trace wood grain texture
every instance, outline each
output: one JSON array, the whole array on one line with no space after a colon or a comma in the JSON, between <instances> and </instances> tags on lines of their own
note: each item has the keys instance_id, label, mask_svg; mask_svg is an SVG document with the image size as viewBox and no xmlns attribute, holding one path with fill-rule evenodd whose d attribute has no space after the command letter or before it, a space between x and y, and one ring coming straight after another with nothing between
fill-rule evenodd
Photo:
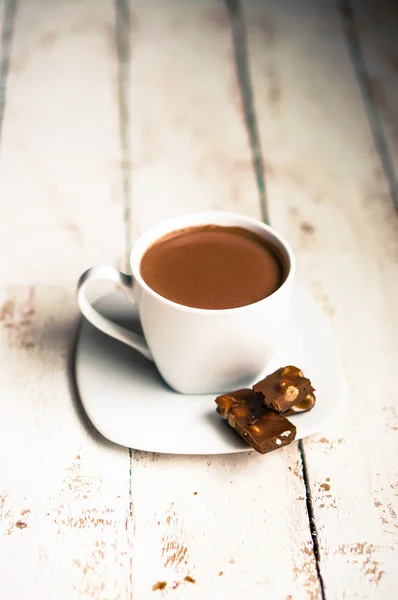
<instances>
[{"instance_id":1,"label":"wood grain texture","mask_svg":"<svg viewBox=\"0 0 398 600\"><path fill-rule=\"evenodd\" d=\"M156 593L175 599L230 598L257 598L259 593L278 598L317 598L319 591L308 521L299 452L296 444L262 459L257 456L203 457L173 457L133 452L131 482L135 528L132 567L134 598L146 599L154 586ZM130 4L132 29L130 128L133 162L131 187L132 197L133 237L156 222L178 213L211 209L225 209L259 217L260 209L247 133L243 120L239 87L237 83L229 15L223 2L151 2ZM195 583L186 580L187 576L195 579Z\"/></svg>"},{"instance_id":2,"label":"wood grain texture","mask_svg":"<svg viewBox=\"0 0 398 600\"><path fill-rule=\"evenodd\" d=\"M115 239L111 231L123 234L121 181L116 98L116 50L114 44L114 10L108 2L99 2L95 11L89 2L54 2L38 0L20 5L13 43L12 63L8 74L6 117L3 124L0 193L4 210L7 204L7 229L14 242L11 260L1 262L1 277L9 283L60 282L74 284L82 270L96 262L114 261ZM10 254L9 238L0 238L0 252L3 257ZM29 244L33 244L37 259L33 264L25 259ZM97 207L103 212L97 215Z\"/></svg>"},{"instance_id":3,"label":"wood grain texture","mask_svg":"<svg viewBox=\"0 0 398 600\"><path fill-rule=\"evenodd\" d=\"M397 473L395 459L398 441L396 427L396 367L398 356L398 318L396 307L398 288L398 225L385 174L375 148L341 27L340 15L330 2L314 3L304 0L296 3L274 2L263 4L248 0L244 3L257 111L269 176L272 221L290 240L298 256L299 279L308 286L332 320L342 351L347 377L347 409L340 422L303 443L307 466L320 554L320 567L327 598L392 598L397 585L396 561L397 539Z\"/></svg>"},{"instance_id":4,"label":"wood grain texture","mask_svg":"<svg viewBox=\"0 0 398 600\"><path fill-rule=\"evenodd\" d=\"M271 597L317 598L319 589L307 519L300 461L295 444L264 458L253 454L218 457L173 457L133 452L132 479L132 492L134 504L135 529L133 563L134 597L143 598L157 581L166 581L165 597L186 599L208 597L253 598L264 592ZM194 585L184 579L189 575L196 580Z\"/></svg>"},{"instance_id":5,"label":"wood grain texture","mask_svg":"<svg viewBox=\"0 0 398 600\"><path fill-rule=\"evenodd\" d=\"M115 95L116 60L113 44L114 12L109 2L88 3L36 0L20 3L15 27L0 150L0 258L0 537L0 595L9 600L38 597L44 600L80 598L113 599L131 597L129 535L126 523L129 510L129 451L107 443L89 426L76 399L67 358L78 320L74 294L76 279L83 270L99 260L120 264L123 257L123 213L119 189L119 149Z\"/></svg>"},{"instance_id":6,"label":"wood grain texture","mask_svg":"<svg viewBox=\"0 0 398 600\"><path fill-rule=\"evenodd\" d=\"M0 59L2 63L3 52L4 40L4 21L5 5L4 0L1 0L0 3ZM4 85L1 86L4 87Z\"/></svg>"},{"instance_id":7,"label":"wood grain texture","mask_svg":"<svg viewBox=\"0 0 398 600\"><path fill-rule=\"evenodd\" d=\"M6 87L11 55L13 31L14 27L17 5L16 0L1 0L0 3L0 141L1 139L1 133L6 97Z\"/></svg>"},{"instance_id":8,"label":"wood grain texture","mask_svg":"<svg viewBox=\"0 0 398 600\"><path fill-rule=\"evenodd\" d=\"M301 457L295 444L267 456L179 457L126 451L99 438L82 414L67 362L77 317L73 290L79 273L96 262L124 265L127 246L140 232L168 216L196 210L223 209L260 217L260 207L237 75L230 18L225 2L130 1L27 0L19 4L13 40L5 10L17 3L0 1L0 30L7 23L7 62L2 35L1 64L6 64L6 101L0 141L0 374L0 591L9 600L25 598L135 599L166 597L178 600L278 598L312 600L322 598L319 567L326 599L391 599L397 588L398 475L395 458L398 448L397 361L398 227L388 178L374 142L336 4L329 1L246 0L243 4L256 111L265 159L272 223L287 236L298 255L300 281L307 285L332 320L346 364L348 395L346 413L338 423L303 443L319 555L317 566L309 527ZM383 93L394 99L392 43L380 39L363 13L358 24L368 59L372 77L381 77ZM388 100L389 109L377 102L392 159L396 160L394 135L395 103Z\"/></svg>"},{"instance_id":9,"label":"wood grain texture","mask_svg":"<svg viewBox=\"0 0 398 600\"><path fill-rule=\"evenodd\" d=\"M377 2L373 0L368 1L366 10L362 10L362 3L355 0L348 4L348 10L342 10L342 17L346 25L347 34L351 32L351 37L357 38L357 58L356 63L362 59L364 74L356 73L363 90L363 95L368 97L365 105L368 109L368 117L378 144L390 186L390 193L398 211L398 118L397 114L398 96L398 39L397 35L398 19L398 5L384 0ZM369 101L374 105L374 112L369 105ZM362 66L357 64L357 71Z\"/></svg>"},{"instance_id":10,"label":"wood grain texture","mask_svg":"<svg viewBox=\"0 0 398 600\"><path fill-rule=\"evenodd\" d=\"M247 133L243 122L240 91L236 79L229 16L223 2L202 1L188 4L178 0L167 2L153 0L143 3L131 3L132 40L130 118L133 171L131 188L132 192L132 212L135 235L164 218L185 212L212 209L231 210L259 217L258 195L252 169L252 161Z\"/></svg>"}]
</instances>

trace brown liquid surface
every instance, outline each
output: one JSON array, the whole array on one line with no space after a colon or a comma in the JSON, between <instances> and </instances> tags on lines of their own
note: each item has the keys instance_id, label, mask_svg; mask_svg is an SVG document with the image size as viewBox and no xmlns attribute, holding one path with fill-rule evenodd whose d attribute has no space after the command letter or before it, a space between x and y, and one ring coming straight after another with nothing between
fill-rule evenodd
<instances>
[{"instance_id":1,"label":"brown liquid surface","mask_svg":"<svg viewBox=\"0 0 398 600\"><path fill-rule=\"evenodd\" d=\"M206 309L226 309L248 305L265 298L279 288L283 281L283 268L275 250L257 235L242 228L207 225L178 230L158 240L145 253L141 261L140 271L142 277L149 287L162 296L177 303L192 307Z\"/></svg>"}]
</instances>

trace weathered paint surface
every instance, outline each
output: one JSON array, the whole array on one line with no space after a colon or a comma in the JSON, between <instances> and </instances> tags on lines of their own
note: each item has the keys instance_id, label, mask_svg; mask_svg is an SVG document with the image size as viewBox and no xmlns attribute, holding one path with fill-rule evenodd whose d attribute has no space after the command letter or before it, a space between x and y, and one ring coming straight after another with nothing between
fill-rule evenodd
<instances>
[{"instance_id":1,"label":"weathered paint surface","mask_svg":"<svg viewBox=\"0 0 398 600\"><path fill-rule=\"evenodd\" d=\"M394 206L398 163L396 127L398 104L396 76L398 44L393 33L397 12L386 3L333 2L238 1L98 1L4 0L0 5L0 566L1 591L8 600L25 598L134 599L169 597L178 600L265 597L287 599L392 598L397 587L398 502L396 366L398 362L398 221ZM78 319L74 295L75 280L85 268L100 261L125 266L128 246L141 232L164 218L186 211L226 209L261 218L267 196L272 223L291 241L299 259L299 276L332 320L346 365L348 406L340 421L310 439L266 456L181 457L151 454L116 447L97 434L81 410L73 381L71 347Z\"/></svg>"}]
</instances>

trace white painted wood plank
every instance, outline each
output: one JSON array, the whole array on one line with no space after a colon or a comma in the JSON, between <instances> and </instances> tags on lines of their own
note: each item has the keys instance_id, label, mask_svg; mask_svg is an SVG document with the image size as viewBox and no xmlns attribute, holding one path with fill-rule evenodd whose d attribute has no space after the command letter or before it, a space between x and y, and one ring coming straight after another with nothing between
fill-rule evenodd
<instances>
[{"instance_id":1,"label":"white painted wood plank","mask_svg":"<svg viewBox=\"0 0 398 600\"><path fill-rule=\"evenodd\" d=\"M37 0L20 4L13 44L13 58L8 78L6 112L2 135L0 195L2 206L7 206L7 230L14 241L12 256L8 238L0 237L0 254L14 260L2 261L1 277L9 283L32 282L75 282L81 271L95 262L113 261L115 254L115 232L122 233L122 205L118 132L116 51L114 45L114 7L108 1L65 2L54 3L50 0ZM34 246L37 259L33 265L25 259L29 244Z\"/></svg>"},{"instance_id":2,"label":"white painted wood plank","mask_svg":"<svg viewBox=\"0 0 398 600\"><path fill-rule=\"evenodd\" d=\"M167 217L191 211L217 209L241 212L254 216L259 216L258 195L253 174L248 137L243 123L240 94L234 67L229 18L223 2L204 1L189 3L178 0L170 1L153 0L143 3L131 3L133 15L131 82L131 138L133 161L132 208L136 234Z\"/></svg>"},{"instance_id":3,"label":"white painted wood plank","mask_svg":"<svg viewBox=\"0 0 398 600\"><path fill-rule=\"evenodd\" d=\"M152 457L135 452L132 473L132 490L134 502L135 532L133 563L134 596L143 599L157 581L167 581L165 597L190 598L254 598L265 593L272 597L317 598L318 586L308 530L301 470L296 445L287 448L264 457L252 454L240 456L216 457L173 457L156 455ZM195 578L195 584L184 581L186 575Z\"/></svg>"},{"instance_id":4,"label":"white painted wood plank","mask_svg":"<svg viewBox=\"0 0 398 600\"><path fill-rule=\"evenodd\" d=\"M5 97L5 89L8 67L10 51L10 29L12 28L13 12L14 5L10 4L6 5L5 0L0 0L0 136L1 134L1 123Z\"/></svg>"},{"instance_id":5,"label":"white painted wood plank","mask_svg":"<svg viewBox=\"0 0 398 600\"><path fill-rule=\"evenodd\" d=\"M244 4L258 117L267 161L272 222L291 240L298 257L300 281L306 283L331 318L338 338L346 367L348 390L346 414L339 422L304 443L321 554L320 564L327 599L356 598L388 599L393 597L398 584L396 565L397 535L397 403L398 317L396 309L398 290L398 224L379 159L376 153L341 27L340 17L331 2L315 3L304 0L294 3L270 1L266 4L248 0Z\"/></svg>"},{"instance_id":6,"label":"white painted wood plank","mask_svg":"<svg viewBox=\"0 0 398 600\"><path fill-rule=\"evenodd\" d=\"M352 1L353 14L352 18L355 24L361 44L373 94L382 122L383 131L387 139L388 145L396 172L398 172L398 116L397 112L398 100L398 40L397 36L398 24L398 11L396 3L387 2L367 1L366 10L363 10L363 3L357 0Z\"/></svg>"},{"instance_id":7,"label":"white painted wood plank","mask_svg":"<svg viewBox=\"0 0 398 600\"><path fill-rule=\"evenodd\" d=\"M166 582L164 597L179 599L227 598L232 600L244 597L252 600L264 595L274 598L317 598L319 592L305 502L305 495L298 449L295 445L267 456L191 457L155 456L134 452L132 470L132 493L134 505L133 598L146 599L157 582ZM131 137L133 148L132 203L134 235L170 215L193 210L218 209L233 210L259 217L260 213L246 132L242 120L234 68L232 42L228 16L223 3L204 2L188 3L177 1L166 3L152 0L144 3L131 3L133 15L131 70ZM186 575L195 578L195 584L185 580Z\"/></svg>"},{"instance_id":8,"label":"white painted wood plank","mask_svg":"<svg viewBox=\"0 0 398 600\"><path fill-rule=\"evenodd\" d=\"M114 15L111 2L79 2L34 0L20 3L13 44L13 61L9 75L0 159L0 257L0 457L0 568L1 596L8 599L39 598L44 600L80 598L116 599L130 597L129 531L126 527L129 508L129 451L106 443L85 425L73 397L67 365L69 350L77 320L74 292L77 275L95 261L120 262L124 255L122 209L117 186L119 155L114 79L116 70L112 38Z\"/></svg>"},{"instance_id":9,"label":"white painted wood plank","mask_svg":"<svg viewBox=\"0 0 398 600\"><path fill-rule=\"evenodd\" d=\"M3 29L4 19L5 5L4 0L0 0L0 58L2 57L3 45L2 34L1 36Z\"/></svg>"}]
</instances>

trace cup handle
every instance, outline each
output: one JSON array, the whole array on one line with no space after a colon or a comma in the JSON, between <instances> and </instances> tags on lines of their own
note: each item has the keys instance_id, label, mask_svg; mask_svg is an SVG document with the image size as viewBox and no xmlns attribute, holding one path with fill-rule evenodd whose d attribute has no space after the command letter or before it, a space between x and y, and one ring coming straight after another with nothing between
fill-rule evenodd
<instances>
[{"instance_id":1,"label":"cup handle","mask_svg":"<svg viewBox=\"0 0 398 600\"><path fill-rule=\"evenodd\" d=\"M87 270L79 279L77 289L77 299L80 310L89 322L101 331L110 336L130 346L138 351L148 359L153 360L152 355L143 336L136 334L113 322L99 313L92 305L88 299L87 294L87 289L93 282L101 280L111 281L120 287L123 291L127 299L131 301L133 289L133 280L132 276L120 272L116 269L110 266L102 265L98 265Z\"/></svg>"}]
</instances>

